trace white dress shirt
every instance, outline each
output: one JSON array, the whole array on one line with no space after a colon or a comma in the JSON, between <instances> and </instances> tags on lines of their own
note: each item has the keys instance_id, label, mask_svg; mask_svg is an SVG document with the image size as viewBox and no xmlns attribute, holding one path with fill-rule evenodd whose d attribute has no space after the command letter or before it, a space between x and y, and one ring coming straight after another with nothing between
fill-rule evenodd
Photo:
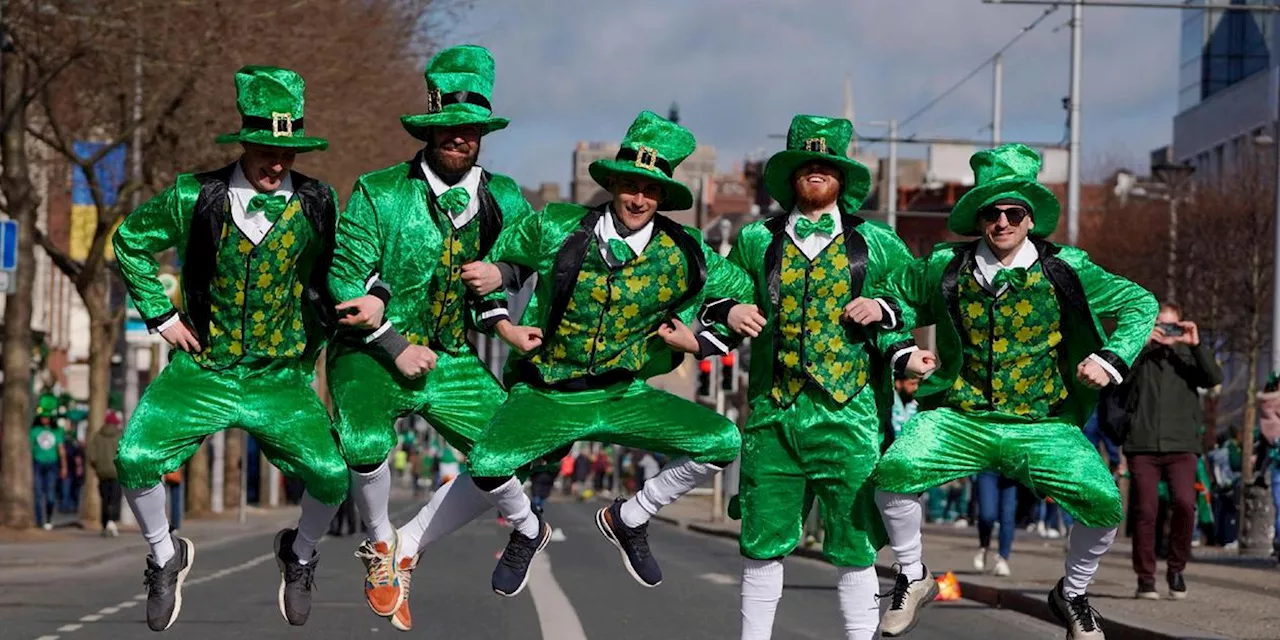
<instances>
[{"instance_id":1,"label":"white dress shirt","mask_svg":"<svg viewBox=\"0 0 1280 640\"><path fill-rule=\"evenodd\" d=\"M831 235L818 231L803 239L799 238L796 232L796 226L799 220L805 216L797 209L790 214L786 228L786 232L800 251L811 261L821 254L835 238L841 234L843 230L841 217L837 204L833 203L829 208L819 213L819 220L822 214L830 214L834 220L834 226Z\"/></svg>"},{"instance_id":2,"label":"white dress shirt","mask_svg":"<svg viewBox=\"0 0 1280 640\"><path fill-rule=\"evenodd\" d=\"M463 187L469 195L469 202L463 211L455 213L450 212L452 225L456 229L461 228L471 221L478 214L479 206L478 190L483 170L478 164L474 166L454 185L448 185L438 176L424 160L421 164L429 186L435 196L438 197L453 187Z\"/></svg>"},{"instance_id":3,"label":"white dress shirt","mask_svg":"<svg viewBox=\"0 0 1280 640\"><path fill-rule=\"evenodd\" d=\"M270 231L274 223L267 219L264 211L248 212L248 203L259 192L245 176L241 165L237 164L232 174L228 187L232 221L237 227L256 247ZM282 196L288 201L294 196L291 172L285 176L280 187L265 195Z\"/></svg>"},{"instance_id":4,"label":"white dress shirt","mask_svg":"<svg viewBox=\"0 0 1280 640\"><path fill-rule=\"evenodd\" d=\"M597 222L594 228L601 254L608 265L613 268L621 266L624 262L613 255L608 246L609 240L624 240L637 256L643 253L652 236L654 224L652 219L643 227L624 238L618 233L615 223L612 205L608 205L604 213Z\"/></svg>"}]
</instances>

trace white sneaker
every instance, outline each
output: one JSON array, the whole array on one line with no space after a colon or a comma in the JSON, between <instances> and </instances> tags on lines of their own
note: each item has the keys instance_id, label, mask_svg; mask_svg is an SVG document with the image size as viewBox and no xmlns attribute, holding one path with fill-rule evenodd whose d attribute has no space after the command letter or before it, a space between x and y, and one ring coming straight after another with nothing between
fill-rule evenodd
<instances>
[{"instance_id":1,"label":"white sneaker","mask_svg":"<svg viewBox=\"0 0 1280 640\"><path fill-rule=\"evenodd\" d=\"M42 529L46 531L50 531L54 528L51 522L47 522L42 525Z\"/></svg>"},{"instance_id":2,"label":"white sneaker","mask_svg":"<svg viewBox=\"0 0 1280 640\"><path fill-rule=\"evenodd\" d=\"M1067 640L1105 640L1100 617L1090 605L1086 594L1082 594L1074 598L1068 599L1063 592L1063 586L1064 580L1060 580L1048 597L1051 610L1059 620L1067 626Z\"/></svg>"},{"instance_id":3,"label":"white sneaker","mask_svg":"<svg viewBox=\"0 0 1280 640\"><path fill-rule=\"evenodd\" d=\"M974 570L981 572L985 571L986 567L989 550L985 549L980 549L974 558L973 563Z\"/></svg>"},{"instance_id":4,"label":"white sneaker","mask_svg":"<svg viewBox=\"0 0 1280 640\"><path fill-rule=\"evenodd\" d=\"M119 533L118 527L115 521L108 521L106 526L106 530L111 537L118 537Z\"/></svg>"},{"instance_id":5,"label":"white sneaker","mask_svg":"<svg viewBox=\"0 0 1280 640\"><path fill-rule=\"evenodd\" d=\"M1003 557L997 557L993 570L993 575L999 577L1007 577L1011 575L1011 571L1007 562Z\"/></svg>"},{"instance_id":6,"label":"white sneaker","mask_svg":"<svg viewBox=\"0 0 1280 640\"><path fill-rule=\"evenodd\" d=\"M932 603L938 592L937 582L925 567L921 580L910 581L899 570L893 589L880 597L891 597L890 606L882 616L881 627L882 635L886 637L895 637L905 635L917 624L920 609Z\"/></svg>"},{"instance_id":7,"label":"white sneaker","mask_svg":"<svg viewBox=\"0 0 1280 640\"><path fill-rule=\"evenodd\" d=\"M969 524L966 518L960 517L954 523L955 528L965 528L969 526Z\"/></svg>"},{"instance_id":8,"label":"white sneaker","mask_svg":"<svg viewBox=\"0 0 1280 640\"><path fill-rule=\"evenodd\" d=\"M1047 530L1045 525L1042 521L1036 524L1036 528L1035 530L1037 534L1041 537L1045 537L1047 534Z\"/></svg>"},{"instance_id":9,"label":"white sneaker","mask_svg":"<svg viewBox=\"0 0 1280 640\"><path fill-rule=\"evenodd\" d=\"M1062 537L1061 532L1057 529L1048 529L1045 534L1046 539L1058 539Z\"/></svg>"},{"instance_id":10,"label":"white sneaker","mask_svg":"<svg viewBox=\"0 0 1280 640\"><path fill-rule=\"evenodd\" d=\"M1239 548L1239 545L1237 541L1233 541L1223 545L1223 550L1235 550ZM50 527L50 525L46 525L46 527Z\"/></svg>"}]
</instances>

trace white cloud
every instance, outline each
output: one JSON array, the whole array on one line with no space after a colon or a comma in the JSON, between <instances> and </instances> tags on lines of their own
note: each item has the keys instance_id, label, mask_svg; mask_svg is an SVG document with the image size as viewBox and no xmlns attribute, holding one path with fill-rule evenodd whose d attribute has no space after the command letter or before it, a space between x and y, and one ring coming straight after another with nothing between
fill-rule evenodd
<instances>
[{"instance_id":1,"label":"white cloud","mask_svg":"<svg viewBox=\"0 0 1280 640\"><path fill-rule=\"evenodd\" d=\"M450 44L470 41L491 48L497 61L496 111L512 119L512 127L486 140L485 163L525 184L569 179L572 146L579 140L617 140L641 108L664 113L672 100L680 104L682 120L703 144L715 146L725 167L757 148L772 152L779 144L767 134L784 132L794 113L840 114L844 74L852 74L861 133L868 136L882 133L864 122L907 117L980 63L1044 11L1043 7L983 4L980 0L658 0L641 3L606 0L507 0L479 3L455 26ZM1137 156L1168 141L1175 104L1179 14L1178 10L1086 9L1083 95L1085 159L1122 148ZM1071 13L1065 6L1024 37L1005 57L1005 139L1060 140L1066 119L1061 102L1068 89L1069 30L1063 28ZM991 107L990 71L985 71L903 132L984 138Z\"/></svg>"}]
</instances>

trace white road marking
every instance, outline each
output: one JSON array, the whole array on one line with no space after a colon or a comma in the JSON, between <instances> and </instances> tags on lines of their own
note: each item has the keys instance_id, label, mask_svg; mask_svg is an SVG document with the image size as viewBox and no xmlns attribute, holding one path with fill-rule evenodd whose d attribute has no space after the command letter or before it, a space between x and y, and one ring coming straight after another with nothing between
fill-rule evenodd
<instances>
[{"instance_id":1,"label":"white road marking","mask_svg":"<svg viewBox=\"0 0 1280 640\"><path fill-rule=\"evenodd\" d=\"M106 607L97 612L100 614L107 615L111 615L117 613L120 609L117 607Z\"/></svg>"},{"instance_id":2,"label":"white road marking","mask_svg":"<svg viewBox=\"0 0 1280 640\"><path fill-rule=\"evenodd\" d=\"M707 573L701 575L700 578L714 584L725 585L733 585L739 583L739 578L719 573Z\"/></svg>"},{"instance_id":3,"label":"white road marking","mask_svg":"<svg viewBox=\"0 0 1280 640\"><path fill-rule=\"evenodd\" d=\"M92 614L81 617L79 622L95 622L101 620L103 616L96 614Z\"/></svg>"},{"instance_id":4,"label":"white road marking","mask_svg":"<svg viewBox=\"0 0 1280 640\"><path fill-rule=\"evenodd\" d=\"M132 600L123 602L116 606L122 608L130 608L138 605L138 601Z\"/></svg>"},{"instance_id":5,"label":"white road marking","mask_svg":"<svg viewBox=\"0 0 1280 640\"><path fill-rule=\"evenodd\" d=\"M578 616L572 604L555 579L551 569L551 563L548 552L544 551L534 558L530 568L530 577L528 588L536 609L543 638L554 638L558 640L587 640L586 636Z\"/></svg>"},{"instance_id":6,"label":"white road marking","mask_svg":"<svg viewBox=\"0 0 1280 640\"><path fill-rule=\"evenodd\" d=\"M58 628L57 631L62 632L72 632L78 630L84 626L80 624L69 624Z\"/></svg>"},{"instance_id":7,"label":"white road marking","mask_svg":"<svg viewBox=\"0 0 1280 640\"><path fill-rule=\"evenodd\" d=\"M134 600L137 601L145 601L147 598L147 594L143 593L144 594L139 594L134 596Z\"/></svg>"},{"instance_id":8,"label":"white road marking","mask_svg":"<svg viewBox=\"0 0 1280 640\"><path fill-rule=\"evenodd\" d=\"M59 640L60 636L56 635L48 635L44 636L41 636L35 639L37 640Z\"/></svg>"}]
</instances>

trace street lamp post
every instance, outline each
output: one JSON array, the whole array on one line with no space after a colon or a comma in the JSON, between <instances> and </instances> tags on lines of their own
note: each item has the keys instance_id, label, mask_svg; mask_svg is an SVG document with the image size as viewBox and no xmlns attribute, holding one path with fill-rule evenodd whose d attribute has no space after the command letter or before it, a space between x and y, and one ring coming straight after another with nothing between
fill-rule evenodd
<instances>
[{"instance_id":1,"label":"street lamp post","mask_svg":"<svg viewBox=\"0 0 1280 640\"><path fill-rule=\"evenodd\" d=\"M1166 296L1170 302L1177 303L1177 282L1176 275L1178 232L1178 209L1185 181L1195 170L1194 166L1182 163L1178 164L1163 163L1152 167L1152 174L1167 188L1164 198L1169 204L1168 256L1166 291Z\"/></svg>"}]
</instances>

